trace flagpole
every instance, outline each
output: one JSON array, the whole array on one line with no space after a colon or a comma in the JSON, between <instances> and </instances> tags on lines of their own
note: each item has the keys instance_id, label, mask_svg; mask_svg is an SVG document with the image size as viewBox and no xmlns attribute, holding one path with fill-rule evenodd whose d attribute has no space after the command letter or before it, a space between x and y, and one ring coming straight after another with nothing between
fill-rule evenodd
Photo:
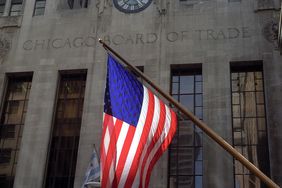
<instances>
[{"instance_id":1,"label":"flagpole","mask_svg":"<svg viewBox=\"0 0 282 188\"><path fill-rule=\"evenodd\" d=\"M103 46L105 49L109 51L118 58L123 61L123 63L133 70L144 80L149 84L172 104L181 112L188 117L195 124L200 128L210 137L215 141L221 146L235 158L239 161L270 188L278 188L280 187L276 184L268 177L254 165L249 161L240 153L209 127L203 122L197 118L194 114L189 111L182 105L172 97L155 84L145 75L143 73L128 62L116 52L113 49L100 39L99 40L99 41Z\"/></svg>"}]
</instances>

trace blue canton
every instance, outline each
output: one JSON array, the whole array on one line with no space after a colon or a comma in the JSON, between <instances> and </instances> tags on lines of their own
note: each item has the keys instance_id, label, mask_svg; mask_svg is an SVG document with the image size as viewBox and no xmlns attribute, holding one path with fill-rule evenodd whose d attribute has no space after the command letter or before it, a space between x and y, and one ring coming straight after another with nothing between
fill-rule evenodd
<instances>
[{"instance_id":1,"label":"blue canton","mask_svg":"<svg viewBox=\"0 0 282 188\"><path fill-rule=\"evenodd\" d=\"M107 76L107 81L104 102L104 112L117 118L131 125L136 126L138 122L142 106L143 98L143 86L137 79L133 74L128 71L112 57L109 55L108 61Z\"/></svg>"}]
</instances>

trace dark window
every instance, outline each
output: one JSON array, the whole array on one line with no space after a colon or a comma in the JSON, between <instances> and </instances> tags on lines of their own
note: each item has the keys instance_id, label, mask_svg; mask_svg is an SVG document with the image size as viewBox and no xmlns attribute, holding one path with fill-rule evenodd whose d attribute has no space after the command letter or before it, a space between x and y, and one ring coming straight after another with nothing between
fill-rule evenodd
<instances>
[{"instance_id":1,"label":"dark window","mask_svg":"<svg viewBox=\"0 0 282 188\"><path fill-rule=\"evenodd\" d=\"M54 118L54 122L53 129L51 137L51 147L49 148L49 152L47 169L47 173L45 181L45 187L48 188L58 188L56 187L72 188L74 181L76 164L78 148L80 133L82 113L83 108L84 94L86 79L86 73L85 71L77 73L63 73L61 74L57 101L56 106L56 113Z\"/></svg>"},{"instance_id":2,"label":"dark window","mask_svg":"<svg viewBox=\"0 0 282 188\"><path fill-rule=\"evenodd\" d=\"M202 0L179 0L180 4L180 5L193 6L193 5L201 3Z\"/></svg>"},{"instance_id":3,"label":"dark window","mask_svg":"<svg viewBox=\"0 0 282 188\"><path fill-rule=\"evenodd\" d=\"M69 6L70 9L79 8L87 8L88 6L88 0L67 0L67 2Z\"/></svg>"},{"instance_id":4,"label":"dark window","mask_svg":"<svg viewBox=\"0 0 282 188\"><path fill-rule=\"evenodd\" d=\"M228 0L228 2L232 3L233 2L241 2L241 0Z\"/></svg>"},{"instance_id":5,"label":"dark window","mask_svg":"<svg viewBox=\"0 0 282 188\"><path fill-rule=\"evenodd\" d=\"M9 15L12 16L18 16L22 14L23 4L23 0L12 0L11 5L10 11Z\"/></svg>"},{"instance_id":6,"label":"dark window","mask_svg":"<svg viewBox=\"0 0 282 188\"><path fill-rule=\"evenodd\" d=\"M46 0L36 0L35 3L34 12L34 16L43 15L44 15L46 3Z\"/></svg>"},{"instance_id":7,"label":"dark window","mask_svg":"<svg viewBox=\"0 0 282 188\"><path fill-rule=\"evenodd\" d=\"M10 163L11 158L11 154L12 150L11 148L7 148L3 149L0 149L0 164Z\"/></svg>"},{"instance_id":8,"label":"dark window","mask_svg":"<svg viewBox=\"0 0 282 188\"><path fill-rule=\"evenodd\" d=\"M7 93L6 91L4 104L1 116L0 127L0 187L11 188L13 187L13 181L15 176L15 172L18 158L18 154L20 150L22 134L24 126L25 115L27 110L27 106L31 87L31 81L32 77L28 75L29 76L19 76L13 75L8 77Z\"/></svg>"},{"instance_id":9,"label":"dark window","mask_svg":"<svg viewBox=\"0 0 282 188\"><path fill-rule=\"evenodd\" d=\"M232 114L233 136L233 146L250 161L266 174L269 174L269 163L267 135L267 130L265 110L263 77L262 66L259 62L255 64L241 67L231 66L231 80L232 102ZM257 177L253 175L238 161L234 159L235 188L258 187L262 188L267 187Z\"/></svg>"},{"instance_id":10,"label":"dark window","mask_svg":"<svg viewBox=\"0 0 282 188\"><path fill-rule=\"evenodd\" d=\"M10 124L2 124L0 127L0 138L15 138L16 130L16 125Z\"/></svg>"},{"instance_id":11,"label":"dark window","mask_svg":"<svg viewBox=\"0 0 282 188\"><path fill-rule=\"evenodd\" d=\"M188 2L186 3L190 2L194 2L199 0L178 0L181 2Z\"/></svg>"},{"instance_id":12,"label":"dark window","mask_svg":"<svg viewBox=\"0 0 282 188\"><path fill-rule=\"evenodd\" d=\"M0 16L2 16L4 12L6 1L7 0L0 0Z\"/></svg>"},{"instance_id":13,"label":"dark window","mask_svg":"<svg viewBox=\"0 0 282 188\"><path fill-rule=\"evenodd\" d=\"M202 188L203 168L203 158L202 131L193 124L190 120L185 117L178 116L178 128L170 147L169 152L169 188L185 187ZM192 112L195 113L198 118L203 119L203 96L202 87L203 83L202 79L201 66L197 64L187 68L183 67L173 68L172 70L171 89L171 93L174 98L179 101L188 109Z\"/></svg>"}]
</instances>

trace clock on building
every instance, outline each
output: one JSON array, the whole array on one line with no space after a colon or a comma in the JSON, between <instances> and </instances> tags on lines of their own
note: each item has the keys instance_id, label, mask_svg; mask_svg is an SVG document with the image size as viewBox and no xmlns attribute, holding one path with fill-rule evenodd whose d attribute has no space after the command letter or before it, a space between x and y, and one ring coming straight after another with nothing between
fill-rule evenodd
<instances>
[{"instance_id":1,"label":"clock on building","mask_svg":"<svg viewBox=\"0 0 282 188\"><path fill-rule=\"evenodd\" d=\"M148 7L151 4L152 0L113 0L115 7L119 10L125 13L136 13L141 11Z\"/></svg>"}]
</instances>

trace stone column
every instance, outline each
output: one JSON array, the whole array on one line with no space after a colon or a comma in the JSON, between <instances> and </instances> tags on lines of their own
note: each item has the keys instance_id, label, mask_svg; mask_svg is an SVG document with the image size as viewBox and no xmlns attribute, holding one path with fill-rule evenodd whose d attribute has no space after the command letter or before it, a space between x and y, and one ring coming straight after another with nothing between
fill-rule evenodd
<instances>
[{"instance_id":1,"label":"stone column","mask_svg":"<svg viewBox=\"0 0 282 188\"><path fill-rule=\"evenodd\" d=\"M12 0L6 0L6 2L4 10L3 16L9 16L9 14L11 6Z\"/></svg>"},{"instance_id":2,"label":"stone column","mask_svg":"<svg viewBox=\"0 0 282 188\"><path fill-rule=\"evenodd\" d=\"M100 142L102 133L103 115L103 101L105 84L105 80L100 78L105 78L106 72L106 59L101 56L101 60L94 59L95 65L91 66L87 71L87 80L86 84L83 111L82 121L80 134L80 138L78 152L77 162L75 176L74 187L82 187L83 180L95 145L95 147L99 157L100 155Z\"/></svg>"},{"instance_id":3,"label":"stone column","mask_svg":"<svg viewBox=\"0 0 282 188\"><path fill-rule=\"evenodd\" d=\"M23 131L23 135L21 143L21 146L14 185L14 188L38 188L43 186L44 176L50 136L53 114L55 97L58 73L57 70L42 70L34 72L27 112L27 114Z\"/></svg>"},{"instance_id":4,"label":"stone column","mask_svg":"<svg viewBox=\"0 0 282 188\"><path fill-rule=\"evenodd\" d=\"M282 81L281 83L282 77L282 58L278 51L274 51L273 53L264 54L263 59L264 72L265 88L265 97L267 122L268 134L270 165L270 172L272 180L276 183L281 186L282 184L282 170L281 166L282 162L282 124L281 120L282 104L281 95L282 97Z\"/></svg>"},{"instance_id":5,"label":"stone column","mask_svg":"<svg viewBox=\"0 0 282 188\"><path fill-rule=\"evenodd\" d=\"M213 57L207 59L203 66L203 96L204 104L203 102L204 112L204 122L218 134L225 139L228 143L232 143L231 107L230 86L230 75L229 64L225 58L211 58ZM233 160L230 154L222 148L216 143L206 135L204 135L203 148L204 171L203 172L203 187L229 188L233 187L234 182L233 177Z\"/></svg>"}]
</instances>

